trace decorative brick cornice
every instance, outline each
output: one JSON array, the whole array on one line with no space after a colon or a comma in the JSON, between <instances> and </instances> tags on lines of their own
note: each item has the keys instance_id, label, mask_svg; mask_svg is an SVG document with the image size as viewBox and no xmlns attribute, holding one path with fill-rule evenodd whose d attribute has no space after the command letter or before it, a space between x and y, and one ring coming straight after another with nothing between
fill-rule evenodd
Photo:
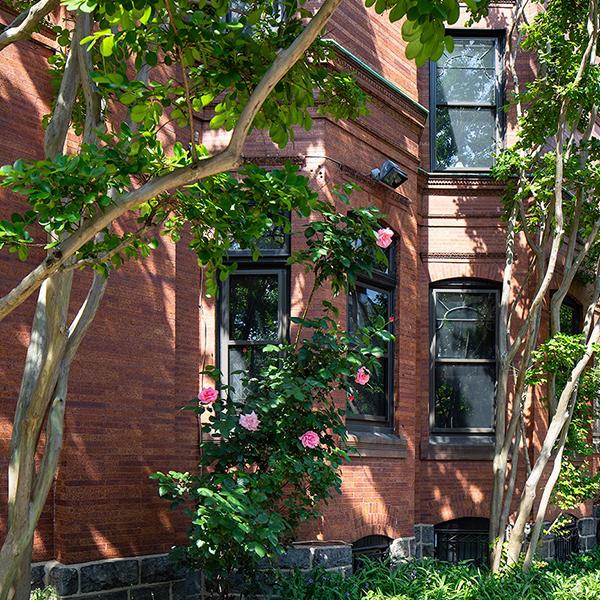
<instances>
[{"instance_id":1,"label":"decorative brick cornice","mask_svg":"<svg viewBox=\"0 0 600 600\"><path fill-rule=\"evenodd\" d=\"M371 96L391 107L398 113L413 123L417 128L422 129L427 119L429 111L390 81L344 47L335 40L328 40L336 54L335 67L342 71L350 73L355 76L360 86Z\"/></svg>"},{"instance_id":2,"label":"decorative brick cornice","mask_svg":"<svg viewBox=\"0 0 600 600\"><path fill-rule=\"evenodd\" d=\"M419 254L422 261L455 260L467 261L474 260L496 260L505 258L505 252L475 252L469 253L447 252L423 252Z\"/></svg>"},{"instance_id":3,"label":"decorative brick cornice","mask_svg":"<svg viewBox=\"0 0 600 600\"><path fill-rule=\"evenodd\" d=\"M430 173L420 170L419 175L419 185L423 193L436 194L442 192L455 192L459 190L463 193L470 195L474 193L481 193L481 191L502 193L505 188L504 184L485 174L477 173L470 174L466 173Z\"/></svg>"},{"instance_id":4,"label":"decorative brick cornice","mask_svg":"<svg viewBox=\"0 0 600 600\"><path fill-rule=\"evenodd\" d=\"M302 154L297 154L295 155L262 155L252 156L244 155L242 160L246 163L253 163L263 167L277 167L282 166L287 162L304 167L307 158Z\"/></svg>"}]
</instances>

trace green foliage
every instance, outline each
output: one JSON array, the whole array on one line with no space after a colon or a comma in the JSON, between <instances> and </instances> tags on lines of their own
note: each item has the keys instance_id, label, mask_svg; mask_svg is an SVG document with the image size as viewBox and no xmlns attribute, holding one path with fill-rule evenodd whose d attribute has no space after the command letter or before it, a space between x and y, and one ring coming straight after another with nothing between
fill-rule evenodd
<instances>
[{"instance_id":1,"label":"green foliage","mask_svg":"<svg viewBox=\"0 0 600 600\"><path fill-rule=\"evenodd\" d=\"M446 35L445 25L454 25L459 20L460 12L460 6L458 0L365 0L366 7L374 6L375 11L380 14L389 10L389 19L393 22L405 19L401 29L402 37L407 43L406 58L415 61L418 66L423 65L429 59L437 61L442 55L445 48L451 53L454 46L452 37ZM487 13L488 1L479 2L475 0L467 0L465 4L472 17L471 23Z\"/></svg>"},{"instance_id":2,"label":"green foliage","mask_svg":"<svg viewBox=\"0 0 600 600\"><path fill-rule=\"evenodd\" d=\"M594 474L588 459L595 452L590 439L594 420L598 418L598 399L600 395L600 367L594 366L584 371L579 382L575 407L569 429L560 476L553 492L553 502L563 510L573 509L583 502L595 497L600 489L600 474ZM560 395L574 366L584 353L585 347L582 335L570 335L559 333L540 345L533 355L533 363L527 374L527 380L530 385L547 384L550 377L554 377L556 399ZM597 353L599 347L593 347Z\"/></svg>"},{"instance_id":3,"label":"green foliage","mask_svg":"<svg viewBox=\"0 0 600 600\"><path fill-rule=\"evenodd\" d=\"M349 333L343 330L336 319L337 311L331 303L324 301L322 317L292 320L313 334L299 343L265 346L265 365L256 377L242 373L242 386L246 391L243 403L230 387L223 384L220 372L212 366L203 373L216 382L219 396L210 407L194 404L188 407L203 417L201 455L198 472L193 474L174 471L155 474L161 496L170 500L173 507L182 507L190 517L189 544L174 551L178 559L201 568L208 576L223 582L232 571L251 573L260 559L282 552L284 543L291 541L298 524L319 514L319 507L341 484L339 468L348 455L345 449L344 409L336 406L336 399L345 398L360 366L376 373L383 345L392 339L386 318L380 317L368 326ZM304 265L317 274L316 288L329 283L339 292L351 288L358 270L370 266L377 249L375 231L379 214L374 210L361 211L351 218L343 218L325 203L320 203L317 213L323 220L312 220L306 227L305 235L310 249L292 257L292 262ZM241 415L256 414L260 425L254 431L242 427ZM300 439L307 431L318 435L318 445L305 447ZM327 251L317 252L320 245Z\"/></svg>"},{"instance_id":4,"label":"green foliage","mask_svg":"<svg viewBox=\"0 0 600 600\"><path fill-rule=\"evenodd\" d=\"M536 563L528 574L516 568L494 576L487 568L464 564L456 565L430 560L403 562L395 566L367 561L365 566L352 576L345 578L338 574L318 570L310 579L305 574L297 573L283 577L275 590L282 598L292 598L296 600L534 600L592 600L600 597L600 551L595 550L587 554L574 557L566 563Z\"/></svg>"}]
</instances>

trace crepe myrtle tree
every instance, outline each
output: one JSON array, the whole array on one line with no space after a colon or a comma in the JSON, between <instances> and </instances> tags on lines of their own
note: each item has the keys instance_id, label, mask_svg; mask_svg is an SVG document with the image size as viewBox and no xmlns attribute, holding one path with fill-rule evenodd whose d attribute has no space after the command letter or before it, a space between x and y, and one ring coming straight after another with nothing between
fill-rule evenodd
<instances>
[{"instance_id":1,"label":"crepe myrtle tree","mask_svg":"<svg viewBox=\"0 0 600 600\"><path fill-rule=\"evenodd\" d=\"M16 409L9 459L8 517L0 557L0 599L28 597L32 537L53 480L62 443L64 413L70 365L101 301L110 273L128 259L144 257L157 245L156 234L166 234L177 243L183 229L191 231L191 245L211 274L210 287L215 290L215 273L228 274L222 260L232 242L256 250L256 240L271 226L287 227L285 219L289 211L309 214L314 200L305 181L290 167L270 173L246 162L241 151L252 129L264 130L281 148L293 139L295 127L311 128L311 108L335 118L353 118L365 113L366 97L352 78L333 68L333 49L320 37L341 0L326 0L308 10L301 0L259 0L243 4L221 0L158 0L154 1L70 0L59 8L57 0L40 0L34 4L14 3L18 16L0 34L0 51L29 37L56 8L59 16L52 23L59 49L48 59L55 89L51 112L38 125L45 128L43 159L34 162L20 159L2 169L0 183L22 198L22 210L0 222L0 247L27 261L31 247L43 248L46 257L0 297L0 320L7 316L37 291L38 296ZM408 42L407 55L420 63L440 56L444 47L452 47L443 25L455 23L459 15L458 0L376 0L373 9L395 21L405 18L401 33ZM226 147L212 153L197 143L193 114L206 108L215 111L209 126L231 132ZM68 320L72 280L84 268L93 269L93 280L73 322ZM186 134L173 146L161 134L169 121ZM474 19L485 11L485 2L467 2ZM77 134L78 144L65 144L70 130ZM42 454L39 466L34 462L37 450Z\"/></svg>"},{"instance_id":2,"label":"crepe myrtle tree","mask_svg":"<svg viewBox=\"0 0 600 600\"><path fill-rule=\"evenodd\" d=\"M189 519L188 544L173 549L173 557L189 567L201 568L206 578L216 586L221 598L228 598L233 573L255 593L261 582L254 577L259 560L283 552L285 543L290 542L299 523L319 515L323 505L341 485L340 466L347 458L343 401L357 387L372 387L371 376L380 369L377 359L384 355L383 346L393 339L390 322L380 315L367 325L352 332L345 331L339 324L337 310L332 303L325 301L321 313L306 319L314 293L310 297L303 317L291 319L299 326L294 342L265 346L261 370L252 376L242 373L243 401L240 392L223 383L222 374L211 366L203 373L216 382L216 387L204 386L196 402L188 407L199 415L202 421L199 465L196 473L174 471L152 475L158 481L160 495L185 512ZM308 249L293 255L289 262L303 265L316 276L313 291L326 286L336 296L353 288L358 274L370 272L377 264L386 265L387 259L380 249L391 245L390 230L377 226L378 212L372 209L353 210L348 216L338 214L333 206L322 204L315 211L319 217L308 224L304 231ZM300 330L313 333L300 337Z\"/></svg>"},{"instance_id":3,"label":"crepe myrtle tree","mask_svg":"<svg viewBox=\"0 0 600 600\"><path fill-rule=\"evenodd\" d=\"M582 440L589 444L592 405L597 394L597 374L591 360L597 350L600 333L598 302L600 295L600 169L600 145L595 133L600 97L600 72L597 66L599 19L597 0L554 0L538 5L533 19L528 20L527 0L516 1L512 28L508 34L508 62L515 92L513 101L518 121L517 142L498 156L495 175L508 184L504 201L507 236L506 255L501 296L499 342L500 361L496 406L496 444L493 465L494 480L490 524L491 563L494 570L519 563L527 570L532 563L554 487L562 476L555 499L563 507L597 493L597 480L591 477L575 480L572 467L561 472L565 453L580 452ZM583 324L575 331L561 331L561 312L565 298L576 278L587 285ZM547 410L547 428L541 436L539 452L534 453L525 425L526 404L542 389ZM535 58L538 64L535 78L525 84L518 79L517 60L524 53ZM516 290L512 270L517 252L528 261L527 278ZM521 456L525 463L525 480L518 497L514 491ZM543 306L549 306L549 327L542 326ZM509 517L515 504L510 537L505 539ZM525 531L532 520L533 526L528 545Z\"/></svg>"}]
</instances>

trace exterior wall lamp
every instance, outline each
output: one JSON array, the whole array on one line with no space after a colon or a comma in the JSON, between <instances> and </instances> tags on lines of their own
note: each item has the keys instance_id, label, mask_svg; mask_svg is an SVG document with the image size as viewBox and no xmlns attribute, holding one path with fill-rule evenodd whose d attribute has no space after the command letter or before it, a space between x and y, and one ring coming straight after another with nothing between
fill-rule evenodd
<instances>
[{"instance_id":1,"label":"exterior wall lamp","mask_svg":"<svg viewBox=\"0 0 600 600\"><path fill-rule=\"evenodd\" d=\"M376 168L371 171L371 177L376 180L381 182L393 189L397 188L405 182L408 178L408 176L397 164L390 160L386 160L380 168Z\"/></svg>"}]
</instances>

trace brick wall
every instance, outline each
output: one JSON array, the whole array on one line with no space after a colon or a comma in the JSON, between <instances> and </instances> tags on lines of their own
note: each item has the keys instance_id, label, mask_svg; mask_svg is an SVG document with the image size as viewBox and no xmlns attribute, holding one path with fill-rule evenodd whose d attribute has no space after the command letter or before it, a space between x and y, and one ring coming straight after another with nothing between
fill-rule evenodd
<instances>
[{"instance_id":1,"label":"brick wall","mask_svg":"<svg viewBox=\"0 0 600 600\"><path fill-rule=\"evenodd\" d=\"M340 65L354 74L370 96L370 114L354 123L336 123L316 115L313 130L298 132L295 142L281 151L259 133L249 140L244 154L268 166L290 157L296 160L322 195L329 197L334 184L355 180L364 188L351 199L355 205L375 205L385 211L398 243L397 262L394 443L380 456L359 456L343 469L343 495L324 509L323 518L302 528L299 538L352 542L371 533L411 540L415 523L421 524L416 546L429 545L420 538L422 527L462 516L487 516L491 484L490 460L433 459L422 454L428 438L429 374L429 286L433 281L465 276L500 281L503 260L503 230L499 221L501 188L482 177L429 176L427 112L416 103L428 106L428 70L405 60L399 25L365 10L360 0L347 0L334 18L327 33L353 54L339 52ZM147 475L156 470L192 468L198 439L196 419L177 409L197 393L199 368L216 360L215 302L202 296L195 258L185 247L162 242L159 250L143 263L131 263L112 276L101 308L73 366L66 421L66 435L58 476L35 539L35 560L57 559L65 565L107 558L149 555L165 552L181 536L182 524L159 498ZM37 117L47 112L50 90L45 61L51 39L37 38L2 51L0 75L0 130L0 162L42 155L42 135ZM0 324L0 379L0 527L5 521L6 462L13 413L32 315L32 300ZM387 158L397 162L410 179L395 193L367 176ZM0 253L0 279L3 292L13 285L38 256L25 266ZM311 275L292 269L292 316L302 313ZM227 142L228 134L207 130L207 115L198 115L198 127L207 146L217 149ZM493 6L486 27L504 27L510 14L508 4ZM17 207L17 199L1 190L3 217ZM89 276L78 276L74 295L81 300ZM527 264L522 256L517 259L516 282L523 282ZM530 428L543 428L543 418L530 408ZM389 84L371 75L362 62L381 74ZM345 298L336 299L345 319ZM526 75L530 65L522 64L518 68ZM507 129L512 136L511 114Z\"/></svg>"}]
</instances>

